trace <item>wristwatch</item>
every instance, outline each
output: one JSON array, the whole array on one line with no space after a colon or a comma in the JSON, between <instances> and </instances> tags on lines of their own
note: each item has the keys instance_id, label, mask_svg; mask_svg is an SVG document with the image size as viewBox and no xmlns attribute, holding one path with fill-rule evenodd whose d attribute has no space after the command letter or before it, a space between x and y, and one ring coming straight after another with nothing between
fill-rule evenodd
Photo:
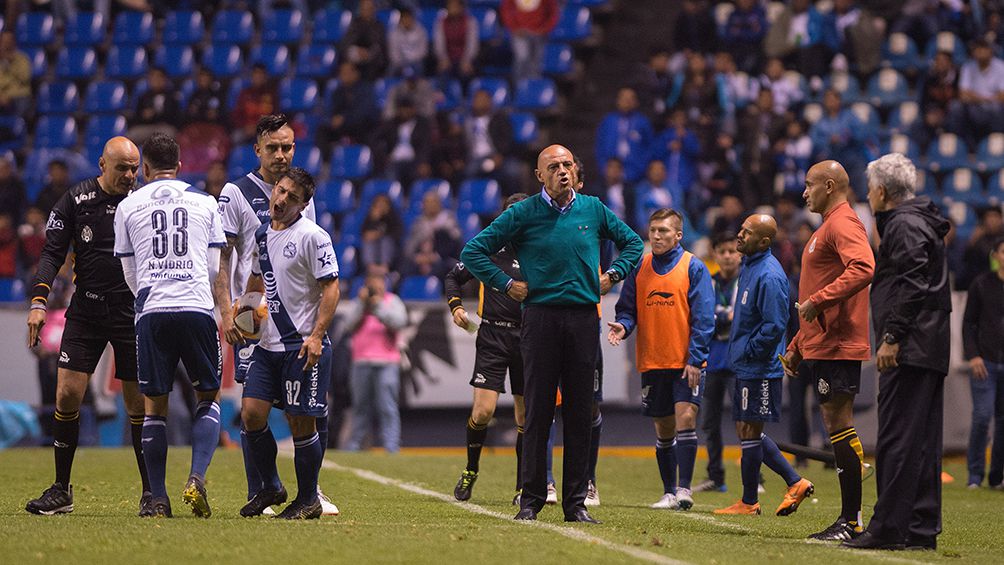
<instances>
[{"instance_id":1,"label":"wristwatch","mask_svg":"<svg viewBox=\"0 0 1004 565\"><path fill-rule=\"evenodd\" d=\"M609 277L611 283L616 283L622 280L622 277L619 272L614 269L610 269L604 273Z\"/></svg>"},{"instance_id":2,"label":"wristwatch","mask_svg":"<svg viewBox=\"0 0 1004 565\"><path fill-rule=\"evenodd\" d=\"M887 332L883 336L883 342L890 345L894 345L898 343L899 340L892 334Z\"/></svg>"}]
</instances>

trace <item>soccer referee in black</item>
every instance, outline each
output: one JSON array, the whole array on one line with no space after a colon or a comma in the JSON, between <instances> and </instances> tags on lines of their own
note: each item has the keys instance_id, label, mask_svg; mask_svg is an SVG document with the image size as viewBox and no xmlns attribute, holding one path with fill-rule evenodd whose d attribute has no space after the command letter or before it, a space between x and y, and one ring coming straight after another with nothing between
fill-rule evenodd
<instances>
[{"instance_id":1,"label":"soccer referee in black","mask_svg":"<svg viewBox=\"0 0 1004 565\"><path fill-rule=\"evenodd\" d=\"M540 194L513 205L466 245L460 257L470 271L490 288L505 290L511 297L523 303L521 346L524 362L526 425L522 466L523 488L518 519L533 520L545 504L547 439L554 413L557 388L561 386L564 446L562 504L566 521L596 522L585 509L593 384L599 328L598 304L601 295L633 269L643 252L642 240L595 197L575 193L576 171L573 154L563 146L551 145L539 154L535 175L544 186ZM510 243L514 247L525 282L515 281L491 261L491 256ZM621 254L606 273L598 276L600 240L613 240Z\"/></svg>"},{"instance_id":2,"label":"soccer referee in black","mask_svg":"<svg viewBox=\"0 0 1004 565\"><path fill-rule=\"evenodd\" d=\"M137 353L134 326L134 297L125 280L120 260L114 256L114 217L117 206L134 187L141 155L135 144L125 137L114 137L106 143L98 163L102 175L81 182L70 188L54 206L46 225L46 239L33 284L31 305L27 321L29 347L37 346L45 317L48 294L71 246L74 254L73 266L76 288L68 309L58 362L56 407L54 428L55 482L37 498L27 503L26 510L34 514L49 515L74 511L70 473L79 435L79 410L91 376L108 344L113 346L116 377L122 381L125 405L131 423L132 441L143 485L142 505L149 497L150 488L142 453L141 435L144 418L144 401L137 384Z\"/></svg>"}]
</instances>

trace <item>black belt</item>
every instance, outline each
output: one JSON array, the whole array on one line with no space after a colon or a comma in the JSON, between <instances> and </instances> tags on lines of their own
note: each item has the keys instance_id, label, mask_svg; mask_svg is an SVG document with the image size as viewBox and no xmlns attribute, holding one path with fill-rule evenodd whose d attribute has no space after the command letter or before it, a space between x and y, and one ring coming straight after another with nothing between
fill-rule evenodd
<instances>
[{"instance_id":1,"label":"black belt","mask_svg":"<svg viewBox=\"0 0 1004 565\"><path fill-rule=\"evenodd\" d=\"M483 319L481 324L486 324L498 327L508 328L512 329L516 329L520 328L520 324L516 322L496 320Z\"/></svg>"},{"instance_id":2,"label":"black belt","mask_svg":"<svg viewBox=\"0 0 1004 565\"><path fill-rule=\"evenodd\" d=\"M100 293L83 289L77 289L74 295L88 300L105 303L110 305L117 304L132 304L135 299L131 292L122 292Z\"/></svg>"}]
</instances>

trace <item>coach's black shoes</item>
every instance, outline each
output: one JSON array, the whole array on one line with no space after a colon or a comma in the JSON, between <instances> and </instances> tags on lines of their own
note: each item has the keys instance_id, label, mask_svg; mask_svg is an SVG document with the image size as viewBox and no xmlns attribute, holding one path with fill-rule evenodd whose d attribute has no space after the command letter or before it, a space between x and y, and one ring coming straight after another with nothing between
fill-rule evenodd
<instances>
[{"instance_id":1,"label":"coach's black shoes","mask_svg":"<svg viewBox=\"0 0 1004 565\"><path fill-rule=\"evenodd\" d=\"M537 520L537 512L531 508L522 508L517 514L514 518L514 520Z\"/></svg>"},{"instance_id":2,"label":"coach's black shoes","mask_svg":"<svg viewBox=\"0 0 1004 565\"><path fill-rule=\"evenodd\" d=\"M602 522L594 518L584 509L579 509L573 514L564 516L565 522L575 522L595 524L601 524Z\"/></svg>"},{"instance_id":3,"label":"coach's black shoes","mask_svg":"<svg viewBox=\"0 0 1004 565\"><path fill-rule=\"evenodd\" d=\"M153 495L150 491L142 491L141 498L139 502L139 510L141 514L143 510L146 507Z\"/></svg>"},{"instance_id":4,"label":"coach's black shoes","mask_svg":"<svg viewBox=\"0 0 1004 565\"><path fill-rule=\"evenodd\" d=\"M260 516L266 508L275 505L285 503L288 497L286 489L281 484L278 490L264 489L258 492L240 511L241 516L246 517Z\"/></svg>"},{"instance_id":5,"label":"coach's black shoes","mask_svg":"<svg viewBox=\"0 0 1004 565\"><path fill-rule=\"evenodd\" d=\"M853 540L862 535L862 528L858 525L852 524L843 518L838 518L833 524L822 531L808 536L808 539L812 539L822 541L836 541L840 542Z\"/></svg>"},{"instance_id":6,"label":"coach's black shoes","mask_svg":"<svg viewBox=\"0 0 1004 565\"><path fill-rule=\"evenodd\" d=\"M43 492L41 496L28 502L25 507L25 511L38 515L51 515L65 513L71 513L74 509L73 502L72 485L65 488L61 483L56 482Z\"/></svg>"},{"instance_id":7,"label":"coach's black shoes","mask_svg":"<svg viewBox=\"0 0 1004 565\"><path fill-rule=\"evenodd\" d=\"M183 501L190 506L193 514L198 517L209 518L211 513L203 480L193 474L189 478L183 493Z\"/></svg>"},{"instance_id":8,"label":"coach's black shoes","mask_svg":"<svg viewBox=\"0 0 1004 565\"><path fill-rule=\"evenodd\" d=\"M320 500L316 498L311 502L305 503L295 500L274 518L290 520L300 520L319 519L322 514L322 506Z\"/></svg>"},{"instance_id":9,"label":"coach's black shoes","mask_svg":"<svg viewBox=\"0 0 1004 565\"><path fill-rule=\"evenodd\" d=\"M896 542L881 538L866 530L863 534L852 540L842 542L841 547L854 549L875 550L904 550L905 544L901 542Z\"/></svg>"},{"instance_id":10,"label":"coach's black shoes","mask_svg":"<svg viewBox=\"0 0 1004 565\"><path fill-rule=\"evenodd\" d=\"M454 497L459 501L466 501L471 498L473 486L476 482L478 476L477 472L466 470L464 470L461 475L454 489Z\"/></svg>"},{"instance_id":11,"label":"coach's black shoes","mask_svg":"<svg viewBox=\"0 0 1004 565\"><path fill-rule=\"evenodd\" d=\"M149 517L162 517L169 518L173 517L169 498L165 497L159 497L151 496L147 501L145 506L140 511L139 516L144 518Z\"/></svg>"}]
</instances>

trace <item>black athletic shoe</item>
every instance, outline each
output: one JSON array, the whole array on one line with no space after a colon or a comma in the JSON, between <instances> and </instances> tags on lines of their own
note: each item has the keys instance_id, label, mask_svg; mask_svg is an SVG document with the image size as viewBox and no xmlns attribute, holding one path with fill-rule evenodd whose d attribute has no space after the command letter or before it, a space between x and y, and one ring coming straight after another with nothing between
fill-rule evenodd
<instances>
[{"instance_id":1,"label":"black athletic shoe","mask_svg":"<svg viewBox=\"0 0 1004 565\"><path fill-rule=\"evenodd\" d=\"M285 503L288 497L286 489L281 484L278 490L264 489L258 492L240 511L241 516L245 517L249 517L261 515L264 510L271 506Z\"/></svg>"},{"instance_id":2,"label":"black athletic shoe","mask_svg":"<svg viewBox=\"0 0 1004 565\"><path fill-rule=\"evenodd\" d=\"M454 489L454 495L457 501L466 501L471 498L473 486L476 482L479 473L466 470L464 470L461 475Z\"/></svg>"},{"instance_id":3,"label":"black athletic shoe","mask_svg":"<svg viewBox=\"0 0 1004 565\"><path fill-rule=\"evenodd\" d=\"M142 508L139 514L140 517L164 517L169 518L173 517L169 498L165 497L159 497L151 496L147 501L146 505Z\"/></svg>"},{"instance_id":4,"label":"black athletic shoe","mask_svg":"<svg viewBox=\"0 0 1004 565\"><path fill-rule=\"evenodd\" d=\"M41 496L36 499L30 501L25 505L25 510L31 513L39 515L51 515L65 513L69 513L74 510L73 501L72 484L64 489L63 485L57 482L44 491Z\"/></svg>"},{"instance_id":5,"label":"black athletic shoe","mask_svg":"<svg viewBox=\"0 0 1004 565\"><path fill-rule=\"evenodd\" d=\"M282 512L275 516L274 518L290 520L300 520L319 519L322 514L322 507L319 499L315 498L311 503L303 503L295 500L285 508Z\"/></svg>"},{"instance_id":6,"label":"black athletic shoe","mask_svg":"<svg viewBox=\"0 0 1004 565\"><path fill-rule=\"evenodd\" d=\"M190 506L194 515L199 517L208 518L211 516L211 509L209 505L203 481L198 477L192 474L189 478L183 493L183 501Z\"/></svg>"},{"instance_id":7,"label":"black athletic shoe","mask_svg":"<svg viewBox=\"0 0 1004 565\"><path fill-rule=\"evenodd\" d=\"M146 507L152 497L152 493L149 491L143 491L141 497L139 504L139 510L141 514L144 508Z\"/></svg>"},{"instance_id":8,"label":"black athletic shoe","mask_svg":"<svg viewBox=\"0 0 1004 565\"><path fill-rule=\"evenodd\" d=\"M808 539L824 541L835 541L840 542L852 540L864 533L860 526L851 525L849 522L842 518L838 518L832 525L820 532L808 536Z\"/></svg>"}]
</instances>

